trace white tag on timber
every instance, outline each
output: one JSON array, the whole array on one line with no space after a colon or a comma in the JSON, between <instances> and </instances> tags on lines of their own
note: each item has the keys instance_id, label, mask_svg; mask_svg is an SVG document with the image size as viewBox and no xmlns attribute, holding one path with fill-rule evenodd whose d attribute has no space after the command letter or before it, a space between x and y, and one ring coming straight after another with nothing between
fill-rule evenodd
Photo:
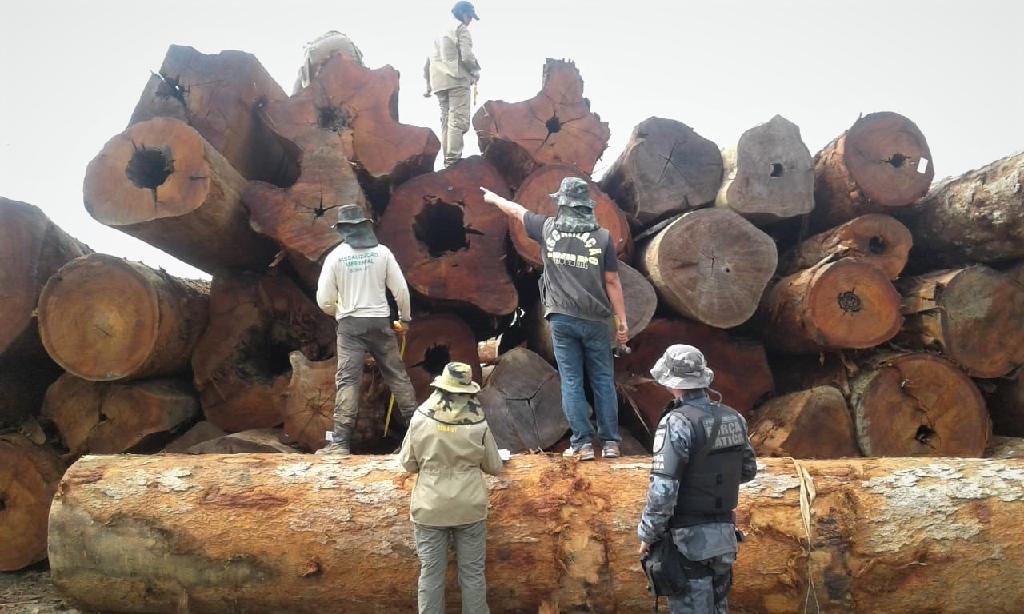
<instances>
[{"instance_id":1,"label":"white tag on timber","mask_svg":"<svg viewBox=\"0 0 1024 614\"><path fill-rule=\"evenodd\" d=\"M505 462L509 461L511 457L511 452L507 449L498 449L498 454L502 461Z\"/></svg>"},{"instance_id":2,"label":"white tag on timber","mask_svg":"<svg viewBox=\"0 0 1024 614\"><path fill-rule=\"evenodd\" d=\"M325 434L325 438L327 442L333 442L334 440L333 432L331 431L326 431Z\"/></svg>"},{"instance_id":3,"label":"white tag on timber","mask_svg":"<svg viewBox=\"0 0 1024 614\"><path fill-rule=\"evenodd\" d=\"M919 159L917 166L917 172L920 174L924 174L927 172L929 160L923 157Z\"/></svg>"}]
</instances>

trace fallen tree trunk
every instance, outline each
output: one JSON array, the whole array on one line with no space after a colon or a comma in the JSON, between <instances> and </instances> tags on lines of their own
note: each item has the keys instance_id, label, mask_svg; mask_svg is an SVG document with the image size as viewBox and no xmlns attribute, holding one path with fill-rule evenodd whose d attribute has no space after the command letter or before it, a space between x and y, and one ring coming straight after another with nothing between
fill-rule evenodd
<instances>
[{"instance_id":1,"label":"fallen tree trunk","mask_svg":"<svg viewBox=\"0 0 1024 614\"><path fill-rule=\"evenodd\" d=\"M266 266L276 251L275 245L250 229L248 215L240 197L247 182L196 130L178 120L167 118L157 118L130 126L126 131L112 138L88 165L84 185L85 207L96 220L145 241L208 273L226 269Z\"/></svg>"},{"instance_id":2,"label":"fallen tree trunk","mask_svg":"<svg viewBox=\"0 0 1024 614\"><path fill-rule=\"evenodd\" d=\"M938 350L974 377L991 378L1009 374L1024 363L1024 287L1010 276L982 265L962 269L940 271L901 280L897 285L903 296L902 312L907 319L897 341L908 348Z\"/></svg>"},{"instance_id":3,"label":"fallen tree trunk","mask_svg":"<svg viewBox=\"0 0 1024 614\"><path fill-rule=\"evenodd\" d=\"M154 453L199 415L199 402L192 386L181 380L160 379L126 383L91 382L65 373L48 388L41 414L54 423L61 435L61 440L71 456L76 457L87 453L112 454L127 452Z\"/></svg>"},{"instance_id":4,"label":"fallen tree trunk","mask_svg":"<svg viewBox=\"0 0 1024 614\"><path fill-rule=\"evenodd\" d=\"M1012 377L998 382L992 394L988 395L988 407L993 423L993 429L995 433L1003 436L1024 437L1024 369Z\"/></svg>"},{"instance_id":5,"label":"fallen tree trunk","mask_svg":"<svg viewBox=\"0 0 1024 614\"><path fill-rule=\"evenodd\" d=\"M551 217L556 216L557 206L551 194L558 192L562 179L572 176L581 177L589 182L589 196L596 204L595 212L598 223L609 232L617 255L628 260L632 250L632 240L629 226L622 212L614 202L606 195L584 174L573 167L565 165L547 165L537 169L526 178L516 192L515 201L522 205L532 212ZM539 243L528 237L523 224L514 223L509 226L514 248L527 263L536 268L543 268L543 263Z\"/></svg>"},{"instance_id":6,"label":"fallen tree trunk","mask_svg":"<svg viewBox=\"0 0 1024 614\"><path fill-rule=\"evenodd\" d=\"M89 457L74 465L63 480L50 517L50 566L55 585L72 604L89 610L226 612L319 611L329 601L352 613L415 610L418 567L406 505L414 481L391 460L363 457L339 460L292 455ZM788 459L765 459L758 478L742 487L737 521L748 537L740 549L729 606L737 612L796 612L807 601L817 602L823 611L928 613L937 612L1014 611L1024 598L1019 572L1024 562L1024 534L1018 521L1024 510L1023 461L878 459L794 462ZM640 612L653 602L637 561L636 524L646 497L648 468L632 459L582 464L542 456L515 457L501 478L492 479L487 569L490 604L494 612L557 611ZM982 574L984 581L964 581L970 574ZM800 499L808 502L803 520Z\"/></svg>"},{"instance_id":7,"label":"fallen tree trunk","mask_svg":"<svg viewBox=\"0 0 1024 614\"><path fill-rule=\"evenodd\" d=\"M825 350L870 348L889 340L899 331L902 320L900 313L900 296L884 273L869 263L853 258L844 258L834 261L824 260L809 268L781 279L764 296L765 338L770 347L785 353L815 353Z\"/></svg>"},{"instance_id":8,"label":"fallen tree trunk","mask_svg":"<svg viewBox=\"0 0 1024 614\"><path fill-rule=\"evenodd\" d=\"M830 386L822 386L774 398L761 405L756 411L756 419L749 429L749 435L755 450L759 456L790 456L796 458L839 458L860 456L853 423L845 398L839 390Z\"/></svg>"},{"instance_id":9,"label":"fallen tree trunk","mask_svg":"<svg viewBox=\"0 0 1024 614\"><path fill-rule=\"evenodd\" d=\"M926 194L934 176L934 166L926 139L915 124L907 118L893 112L879 112L860 117L849 129L826 146L815 158L815 207L812 217L815 228L825 229L867 213L887 211L911 205Z\"/></svg>"},{"instance_id":10,"label":"fallen tree trunk","mask_svg":"<svg viewBox=\"0 0 1024 614\"><path fill-rule=\"evenodd\" d=\"M849 404L853 413L860 448L866 456L982 456L991 435L992 427L983 399L973 382L956 367L935 355L924 353L882 353L865 360L857 376L851 379Z\"/></svg>"},{"instance_id":11,"label":"fallen tree trunk","mask_svg":"<svg viewBox=\"0 0 1024 614\"><path fill-rule=\"evenodd\" d=\"M36 445L21 435L9 433L0 435L0 542L3 546L0 550L0 572L14 571L45 559L47 555L47 516L51 501L65 467L54 452L47 448Z\"/></svg>"},{"instance_id":12,"label":"fallen tree trunk","mask_svg":"<svg viewBox=\"0 0 1024 614\"><path fill-rule=\"evenodd\" d=\"M754 127L744 132L737 145L723 152L724 179L715 200L715 206L729 208L759 226L810 213L814 206L814 163L796 125L779 115L775 115L769 122Z\"/></svg>"},{"instance_id":13,"label":"fallen tree trunk","mask_svg":"<svg viewBox=\"0 0 1024 614\"><path fill-rule=\"evenodd\" d=\"M714 201L722 181L723 165L721 153L715 144L697 134L692 128L675 120L651 117L636 126L625 149L614 162L601 181L601 188L615 200L637 226L646 228L673 215L703 206Z\"/></svg>"},{"instance_id":14,"label":"fallen tree trunk","mask_svg":"<svg viewBox=\"0 0 1024 614\"><path fill-rule=\"evenodd\" d=\"M573 61L548 58L543 68L541 91L531 99L516 103L490 100L485 102L473 117L473 127L477 133L480 151L487 160L496 166L510 186L515 188L538 167L549 164L561 164L573 166L589 176L602 153L606 149L610 133L607 123L600 120L600 116L590 110L590 101L583 97L583 80Z\"/></svg>"},{"instance_id":15,"label":"fallen tree trunk","mask_svg":"<svg viewBox=\"0 0 1024 614\"><path fill-rule=\"evenodd\" d=\"M638 252L639 267L648 277L664 302L681 315L720 328L731 328L744 322L755 313L763 292L777 265L777 249L772 239L734 212L723 209L704 209L685 214L662 230Z\"/></svg>"},{"instance_id":16,"label":"fallen tree trunk","mask_svg":"<svg viewBox=\"0 0 1024 614\"><path fill-rule=\"evenodd\" d=\"M489 315L505 315L514 311L518 302L517 293L505 262L508 220L499 209L483 202L480 185L507 198L509 193L505 183L491 165L479 157L471 157L446 170L417 177L400 186L394 193L379 225L379 239L393 251L411 288L427 299L444 304L461 304L471 306Z\"/></svg>"},{"instance_id":17,"label":"fallen tree trunk","mask_svg":"<svg viewBox=\"0 0 1024 614\"><path fill-rule=\"evenodd\" d=\"M207 282L176 278L161 270L154 270L142 264L103 254L91 254L68 263L48 281L39 298L38 316L40 336L50 356L68 372L91 381L131 380L152 377L174 375L188 372L192 353L208 322L209 286Z\"/></svg>"},{"instance_id":18,"label":"fallen tree trunk","mask_svg":"<svg viewBox=\"0 0 1024 614\"><path fill-rule=\"evenodd\" d=\"M891 216L880 214L867 214L853 219L841 225L806 239L783 258L787 264L784 270L787 275L812 267L822 260L854 257L878 267L892 280L897 279L905 266L913 243L913 237L904 225Z\"/></svg>"}]
</instances>

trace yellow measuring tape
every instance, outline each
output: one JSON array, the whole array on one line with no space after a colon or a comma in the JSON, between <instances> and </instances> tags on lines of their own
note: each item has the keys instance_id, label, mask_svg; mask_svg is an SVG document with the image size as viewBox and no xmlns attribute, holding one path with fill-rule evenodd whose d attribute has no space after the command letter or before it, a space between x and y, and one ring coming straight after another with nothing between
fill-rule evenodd
<instances>
[{"instance_id":1,"label":"yellow measuring tape","mask_svg":"<svg viewBox=\"0 0 1024 614\"><path fill-rule=\"evenodd\" d=\"M390 395L385 424L384 434L385 438L388 434L395 398L393 390ZM408 336L408 330L402 334L402 339L400 349L400 358L404 360L404 355L406 348L406 344Z\"/></svg>"}]
</instances>

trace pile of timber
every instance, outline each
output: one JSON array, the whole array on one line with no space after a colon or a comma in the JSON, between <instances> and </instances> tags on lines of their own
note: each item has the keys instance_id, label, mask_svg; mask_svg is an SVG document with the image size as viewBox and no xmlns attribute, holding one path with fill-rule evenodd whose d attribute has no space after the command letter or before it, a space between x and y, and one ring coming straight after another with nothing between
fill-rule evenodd
<instances>
[{"instance_id":1,"label":"pile of timber","mask_svg":"<svg viewBox=\"0 0 1024 614\"><path fill-rule=\"evenodd\" d=\"M585 97L581 72L570 60L546 60L538 95L520 102L486 101L472 119L483 154L434 173L439 144L433 131L397 120L398 73L389 66L374 69L341 52L327 60L308 86L289 97L251 54L231 50L212 55L172 45L159 72L150 77L126 130L107 141L85 171L83 202L91 216L210 273L211 281L181 279L136 262L90 251L29 205L0 198L0 453L20 477L0 480L0 504L19 513L0 515L0 534L20 537L0 563L14 569L45 557L45 508L64 466L88 454L311 452L325 445L334 407L336 324L314 304L322 259L342 241L332 227L337 206L355 202L376 220L378 236L396 254L412 290L414 318L403 359L421 401L447 361L470 362L498 444L515 452L560 450L568 433L549 328L537 295L542 256L520 227L481 200L480 185L546 215L556 212L550 195L568 174L588 180L600 223L609 230L620 262L632 351L616 359L615 376L625 437L647 447L670 395L651 379L649 369L669 344L686 343L702 348L716 376L712 387L747 418L759 455L825 459L861 456L982 456L995 434L1024 437L1024 204L1024 156L1016 155L931 187L935 166L924 135L909 118L887 112L864 115L813 157L794 123L778 115L746 131L724 150L677 119L652 117L640 122L603 177L590 176L607 146L610 131ZM242 496L215 472L281 463L300 472L298 461L213 460L166 461L157 492L186 493L200 487L208 504L269 509L299 504L262 487ZM387 453L397 448L405 429L372 358L366 358L353 444L356 453ZM851 461L820 472L840 498L887 462ZM599 583L564 584L554 599L565 606ZM633 476L629 488L642 489L643 476L595 469L594 489L607 488L612 475ZM782 610L808 578L802 576L777 587ZM329 574L334 561L313 558L303 563L306 576ZM208 599L188 586L151 599ZM89 580L135 572L99 568L79 571ZM53 525L73 527L83 512L69 508ZM260 565L216 572L238 578L270 568ZM524 463L510 482L540 480ZM851 587L824 598L854 600Z\"/></svg>"}]
</instances>

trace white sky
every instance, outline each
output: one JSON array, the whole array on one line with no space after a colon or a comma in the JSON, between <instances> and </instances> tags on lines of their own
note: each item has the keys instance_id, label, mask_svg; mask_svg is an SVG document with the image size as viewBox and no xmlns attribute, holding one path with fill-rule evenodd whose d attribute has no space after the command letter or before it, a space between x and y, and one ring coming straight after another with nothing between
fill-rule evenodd
<instances>
[{"instance_id":1,"label":"white sky","mask_svg":"<svg viewBox=\"0 0 1024 614\"><path fill-rule=\"evenodd\" d=\"M850 125L858 114L890 109L912 118L928 138L938 177L957 174L1024 148L1023 3L1012 0L934 1L899 0L652 1L481 0L475 4L482 19L472 25L475 49L483 67L479 98L520 101L537 93L545 57L573 58L581 70L593 109L611 126L611 142L594 175L600 175L622 149L634 124L652 115L679 119L722 147L731 144L746 129L779 113L798 124L812 154ZM346 32L359 44L370 67L391 64L402 72L401 120L438 129L436 100L423 98L422 64L434 36L449 24L452 0L266 1L177 0L173 2L4 0L0 6L0 195L36 204L60 225L96 250L143 261L182 276L199 273L156 249L90 219L82 204L81 189L86 164L110 137L123 130L151 70L158 71L168 44L186 44L208 53L235 48L254 53L289 93L306 42L330 28ZM470 133L466 154L478 152Z\"/></svg>"}]
</instances>

